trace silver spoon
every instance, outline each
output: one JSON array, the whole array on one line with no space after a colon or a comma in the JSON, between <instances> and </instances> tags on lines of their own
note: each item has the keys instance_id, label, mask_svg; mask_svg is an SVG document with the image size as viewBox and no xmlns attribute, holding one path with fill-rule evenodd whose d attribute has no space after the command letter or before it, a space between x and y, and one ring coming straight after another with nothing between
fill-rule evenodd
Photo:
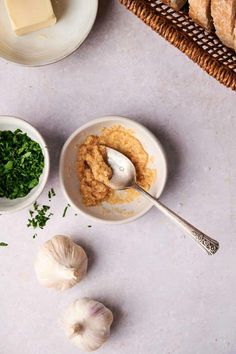
<instances>
[{"instance_id":1,"label":"silver spoon","mask_svg":"<svg viewBox=\"0 0 236 354\"><path fill-rule=\"evenodd\" d=\"M115 190L123 190L131 188L135 189L152 202L154 206L155 206L173 221L202 248L206 251L208 255L212 255L216 253L219 248L219 243L215 240L209 237L196 228L165 206L136 183L136 170L132 162L124 155L116 150L107 147L107 160L113 171L113 175L109 182L109 187Z\"/></svg>"}]
</instances>

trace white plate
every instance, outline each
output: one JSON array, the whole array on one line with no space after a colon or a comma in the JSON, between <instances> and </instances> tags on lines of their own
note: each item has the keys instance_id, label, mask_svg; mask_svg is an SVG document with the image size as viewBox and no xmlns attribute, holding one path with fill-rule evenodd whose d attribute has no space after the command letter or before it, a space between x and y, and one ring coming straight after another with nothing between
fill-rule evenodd
<instances>
[{"instance_id":1,"label":"white plate","mask_svg":"<svg viewBox=\"0 0 236 354\"><path fill-rule=\"evenodd\" d=\"M4 0L0 0L0 56L9 61L29 66L40 66L53 63L64 58L76 50L82 43L90 32L96 18L98 4L98 0L56 0L52 1L55 13L57 17L58 21L54 26L23 36L18 37L14 33L11 27Z\"/></svg>"},{"instance_id":2,"label":"white plate","mask_svg":"<svg viewBox=\"0 0 236 354\"><path fill-rule=\"evenodd\" d=\"M66 142L61 153L60 164L60 177L62 189L69 204L77 211L95 220L107 223L118 224L129 222L134 220L142 216L149 211L152 205L148 200L141 196L136 199L131 203L119 205L113 205L106 203L100 206L94 207L87 207L83 205L81 196L79 192L79 182L77 177L76 166L78 146L82 143L87 136L92 135L99 135L104 127L110 127L114 125L120 125L133 131L135 135L149 155L150 159L148 167L157 170L157 177L150 190L151 194L159 197L164 189L167 177L167 164L165 154L161 145L157 138L146 128L136 122L126 118L114 116L110 117L106 117L94 120L84 125L73 133Z\"/></svg>"},{"instance_id":3,"label":"white plate","mask_svg":"<svg viewBox=\"0 0 236 354\"><path fill-rule=\"evenodd\" d=\"M17 129L21 129L25 133L33 140L39 143L42 149L43 154L45 159L44 164L44 169L39 181L39 184L34 188L31 191L28 195L22 198L19 198L12 200L5 198L0 198L0 214L5 214L15 212L25 208L29 206L34 203L42 192L46 184L49 174L50 165L48 149L45 142L43 138L37 130L31 125L27 122L19 118L8 116L0 116L0 129L1 131L5 130L9 130L14 131Z\"/></svg>"}]
</instances>

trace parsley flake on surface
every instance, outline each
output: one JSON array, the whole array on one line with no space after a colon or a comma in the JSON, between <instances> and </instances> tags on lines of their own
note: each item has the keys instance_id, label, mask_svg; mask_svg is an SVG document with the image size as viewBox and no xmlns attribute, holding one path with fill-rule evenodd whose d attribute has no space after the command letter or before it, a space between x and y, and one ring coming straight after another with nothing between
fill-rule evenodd
<instances>
[{"instance_id":1,"label":"parsley flake on surface","mask_svg":"<svg viewBox=\"0 0 236 354\"><path fill-rule=\"evenodd\" d=\"M7 247L8 245L8 244L4 242L0 242L0 247Z\"/></svg>"},{"instance_id":2,"label":"parsley flake on surface","mask_svg":"<svg viewBox=\"0 0 236 354\"><path fill-rule=\"evenodd\" d=\"M70 204L67 204L67 205L64 210L62 218L63 216L63 219L66 215L67 211L70 206Z\"/></svg>"},{"instance_id":3,"label":"parsley flake on surface","mask_svg":"<svg viewBox=\"0 0 236 354\"><path fill-rule=\"evenodd\" d=\"M51 188L48 192L48 198L50 202L53 196L54 198L56 195L56 194L53 188Z\"/></svg>"},{"instance_id":4,"label":"parsley flake on surface","mask_svg":"<svg viewBox=\"0 0 236 354\"><path fill-rule=\"evenodd\" d=\"M33 206L33 210L29 210L29 213L31 218L28 219L28 222L27 227L31 227L34 229L38 228L43 229L46 225L47 223L50 219L53 214L50 211L49 213L50 207L51 206L44 205L40 206L36 201Z\"/></svg>"}]
</instances>

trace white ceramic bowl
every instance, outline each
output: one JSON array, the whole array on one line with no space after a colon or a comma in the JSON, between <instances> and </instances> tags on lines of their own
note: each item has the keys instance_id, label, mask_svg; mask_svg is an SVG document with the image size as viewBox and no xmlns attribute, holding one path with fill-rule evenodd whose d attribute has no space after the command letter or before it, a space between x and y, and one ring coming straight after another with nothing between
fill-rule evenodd
<instances>
[{"instance_id":1,"label":"white ceramic bowl","mask_svg":"<svg viewBox=\"0 0 236 354\"><path fill-rule=\"evenodd\" d=\"M151 158L148 167L156 169L157 173L157 177L149 192L158 197L159 197L164 189L167 177L167 164L165 154L160 143L154 135L147 129L133 120L116 116L106 117L91 121L80 128L73 133L66 142L61 152L60 165L60 177L62 189L69 204L77 211L97 221L106 223L119 224L132 221L144 215L153 205L142 196L139 197L130 203L122 205L111 205L105 202L101 206L91 207L87 207L83 205L81 196L79 190L79 182L77 176L76 169L77 151L78 147L84 140L88 136L92 134L99 135L101 131L104 127L110 127L114 125L120 125L127 129L131 129Z\"/></svg>"},{"instance_id":2,"label":"white ceramic bowl","mask_svg":"<svg viewBox=\"0 0 236 354\"><path fill-rule=\"evenodd\" d=\"M0 56L9 61L29 66L40 66L50 64L58 61L64 58L76 50L84 41L90 32L96 18L98 6L98 0L65 0L53 1L53 5L56 16L58 20L54 26L23 36L16 36L11 27L5 4L5 0L0 0Z\"/></svg>"},{"instance_id":3,"label":"white ceramic bowl","mask_svg":"<svg viewBox=\"0 0 236 354\"><path fill-rule=\"evenodd\" d=\"M25 133L33 140L39 143L42 149L44 155L45 161L45 166L38 185L34 188L31 191L28 195L22 198L19 198L12 200L5 198L0 198L0 214L12 213L18 211L27 207L34 203L42 192L46 184L48 178L49 172L49 156L48 149L45 142L43 138L37 130L31 125L27 122L19 118L14 117L10 116L0 116L0 129L1 131L5 130L9 130L14 131L17 129L21 129Z\"/></svg>"}]
</instances>

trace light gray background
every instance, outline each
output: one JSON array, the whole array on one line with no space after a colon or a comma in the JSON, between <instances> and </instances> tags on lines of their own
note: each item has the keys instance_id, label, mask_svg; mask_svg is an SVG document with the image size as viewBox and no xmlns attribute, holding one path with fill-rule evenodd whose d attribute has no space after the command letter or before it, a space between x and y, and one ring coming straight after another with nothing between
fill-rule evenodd
<instances>
[{"instance_id":1,"label":"light gray background","mask_svg":"<svg viewBox=\"0 0 236 354\"><path fill-rule=\"evenodd\" d=\"M51 176L47 188L54 186L58 196L52 202L54 217L34 241L26 226L28 214L26 210L11 216L0 216L0 241L9 242L9 247L0 250L0 354L73 354L81 352L67 341L62 331L59 318L68 304L80 296L90 296L102 301L114 311L115 320L110 341L100 350L100 354L236 354L236 267L235 263L236 233L236 171L235 167L236 139L235 94L208 76L185 56L158 36L115 1L101 0L98 17L93 30L84 44L76 53L60 63L43 68L25 68L0 61L0 114L16 115L25 118L36 126L46 138L51 150L52 166ZM106 226L92 223L81 216L76 217L71 209L64 220L61 216L66 203L61 193L58 181L58 158L63 142L80 125L92 119L110 114L130 117L146 125L159 137L167 152L170 169L169 183L163 196L163 201L221 242L221 250L215 257L208 257L155 209L141 219L131 224L120 226ZM78 286L62 294L41 288L35 278L33 263L38 247L46 240L59 233L69 234L85 247L90 257L90 266L87 278ZM47 202L47 191L39 201Z\"/></svg>"}]
</instances>

